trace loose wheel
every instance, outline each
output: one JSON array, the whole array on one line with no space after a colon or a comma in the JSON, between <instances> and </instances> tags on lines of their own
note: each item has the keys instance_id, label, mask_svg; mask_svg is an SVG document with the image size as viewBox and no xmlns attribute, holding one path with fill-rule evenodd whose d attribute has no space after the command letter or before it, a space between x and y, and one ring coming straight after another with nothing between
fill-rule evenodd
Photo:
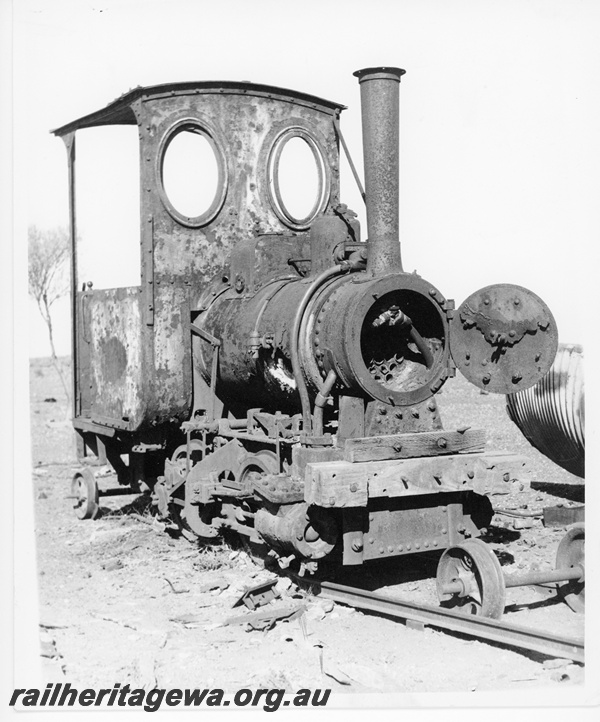
<instances>
[{"instance_id":1,"label":"loose wheel","mask_svg":"<svg viewBox=\"0 0 600 722\"><path fill-rule=\"evenodd\" d=\"M204 449L203 443L198 439L190 439L189 446L190 459L189 464L190 468L201 459ZM175 450L171 458L171 462L177 465L181 470L186 471L188 448L187 444L183 444Z\"/></svg>"},{"instance_id":2,"label":"loose wheel","mask_svg":"<svg viewBox=\"0 0 600 722\"><path fill-rule=\"evenodd\" d=\"M99 510L99 493L98 486L92 471L88 467L80 472L77 472L74 476L71 487L72 495L75 499L74 509L77 517L83 520L96 518Z\"/></svg>"},{"instance_id":3,"label":"loose wheel","mask_svg":"<svg viewBox=\"0 0 600 722\"><path fill-rule=\"evenodd\" d=\"M578 613L583 613L585 608L585 584L584 580L585 556L585 538L584 523L577 523L570 527L558 546L555 567L559 570L581 567L582 573L582 580L573 580L568 582L560 587L560 594L571 609Z\"/></svg>"},{"instance_id":4,"label":"loose wheel","mask_svg":"<svg viewBox=\"0 0 600 722\"><path fill-rule=\"evenodd\" d=\"M505 604L505 587L503 574L497 558L484 542L477 539L470 539L459 545L447 549L439 560L436 577L438 597L442 606L455 609L469 614L497 619L502 616Z\"/></svg>"}]
</instances>

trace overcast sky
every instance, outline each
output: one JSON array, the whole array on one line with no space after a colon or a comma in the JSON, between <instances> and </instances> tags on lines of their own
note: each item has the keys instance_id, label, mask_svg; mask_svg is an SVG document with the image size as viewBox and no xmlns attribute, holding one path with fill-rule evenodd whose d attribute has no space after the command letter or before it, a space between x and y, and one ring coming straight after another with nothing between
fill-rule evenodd
<instances>
[{"instance_id":1,"label":"overcast sky","mask_svg":"<svg viewBox=\"0 0 600 722\"><path fill-rule=\"evenodd\" d=\"M558 321L561 340L584 342L582 278L598 238L599 139L597 134L600 3L592 1L402 0L272 2L268 0L210 2L178 0L20 0L14 4L14 86L16 146L17 201L28 222L44 227L68 223L65 146L49 130L101 107L132 87L172 81L218 79L249 80L301 90L348 105L341 122L355 161L362 168L359 91L353 70L372 65L393 65L407 69L401 85L401 238L405 270L416 270L458 303L480 286L505 281L527 286L547 300ZM364 211L347 167L343 166L342 198L358 212ZM31 355L45 354L44 328L33 314ZM68 332L60 316L59 351L68 353Z\"/></svg>"}]
</instances>

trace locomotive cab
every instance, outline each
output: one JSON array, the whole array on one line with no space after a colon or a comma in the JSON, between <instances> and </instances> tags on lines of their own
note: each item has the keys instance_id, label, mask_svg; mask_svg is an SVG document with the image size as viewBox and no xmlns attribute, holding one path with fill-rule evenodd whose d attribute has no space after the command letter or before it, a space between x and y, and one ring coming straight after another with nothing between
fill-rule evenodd
<instances>
[{"instance_id":1,"label":"locomotive cab","mask_svg":"<svg viewBox=\"0 0 600 722\"><path fill-rule=\"evenodd\" d=\"M221 289L243 286L247 293L270 278L299 275L305 271L310 227L315 219L339 204L338 147L332 119L344 106L301 93L247 83L206 82L165 85L132 90L103 109L53 131L66 143L69 164L72 256L74 423L81 439L97 451L97 443L111 445L117 436L121 452L126 445L166 446L193 411L193 381L189 324L201 290L219 273ZM80 287L77 263L77 174L76 145L80 131L103 126L137 126L139 137L140 257L139 286L95 290L90 284ZM293 159L302 161L312 188L289 179ZM203 140L199 149L190 141Z\"/></svg>"}]
</instances>

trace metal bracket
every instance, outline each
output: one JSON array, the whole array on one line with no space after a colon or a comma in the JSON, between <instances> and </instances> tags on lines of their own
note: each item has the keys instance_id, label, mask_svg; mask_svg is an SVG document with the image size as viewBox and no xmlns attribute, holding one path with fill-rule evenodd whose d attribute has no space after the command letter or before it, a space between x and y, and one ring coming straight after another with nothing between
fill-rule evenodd
<instances>
[{"instance_id":1,"label":"metal bracket","mask_svg":"<svg viewBox=\"0 0 600 722\"><path fill-rule=\"evenodd\" d=\"M232 607L236 607L243 604L252 611L259 607L269 603L271 601L280 597L279 592L274 588L277 582L275 578L246 589L240 597L233 603Z\"/></svg>"}]
</instances>

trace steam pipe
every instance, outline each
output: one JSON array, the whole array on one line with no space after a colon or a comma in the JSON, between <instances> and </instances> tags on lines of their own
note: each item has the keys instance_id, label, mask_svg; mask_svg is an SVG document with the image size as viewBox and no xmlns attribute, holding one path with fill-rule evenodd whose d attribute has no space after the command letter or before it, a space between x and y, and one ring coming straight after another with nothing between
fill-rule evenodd
<instances>
[{"instance_id":1,"label":"steam pipe","mask_svg":"<svg viewBox=\"0 0 600 722\"><path fill-rule=\"evenodd\" d=\"M402 271L399 231L399 82L405 70L387 67L358 69L354 74L359 80L361 91L361 104L368 240L367 272L372 275L382 275L395 271Z\"/></svg>"},{"instance_id":2,"label":"steam pipe","mask_svg":"<svg viewBox=\"0 0 600 722\"><path fill-rule=\"evenodd\" d=\"M337 380L337 375L334 370L330 370L315 400L312 431L313 435L317 437L322 436L323 432L323 410L332 388Z\"/></svg>"}]
</instances>

